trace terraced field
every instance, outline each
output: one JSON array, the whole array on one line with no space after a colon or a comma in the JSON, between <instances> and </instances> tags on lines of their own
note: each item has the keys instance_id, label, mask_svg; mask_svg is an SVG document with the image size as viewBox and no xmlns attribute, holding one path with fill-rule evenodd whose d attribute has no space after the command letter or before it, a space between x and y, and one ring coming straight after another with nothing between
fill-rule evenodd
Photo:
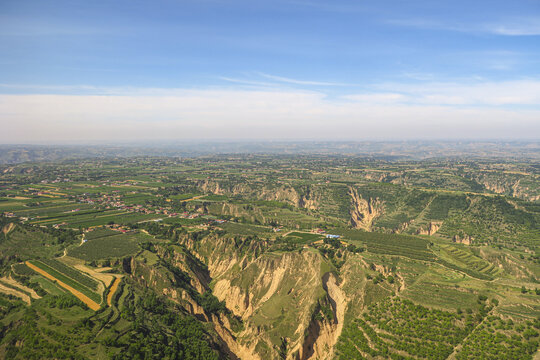
<instances>
[{"instance_id":1,"label":"terraced field","mask_svg":"<svg viewBox=\"0 0 540 360\"><path fill-rule=\"evenodd\" d=\"M85 286L66 275L47 265L40 261L35 260L31 261L27 261L26 265L43 276L51 280L56 282L61 286L69 291L75 296L85 303L87 306L93 310L97 310L100 308L100 304L102 300L101 295L94 292Z\"/></svg>"},{"instance_id":2,"label":"terraced field","mask_svg":"<svg viewBox=\"0 0 540 360\"><path fill-rule=\"evenodd\" d=\"M41 259L40 261L45 264L57 271L65 275L80 284L95 292L98 290L99 282L87 275L55 259Z\"/></svg>"},{"instance_id":3,"label":"terraced field","mask_svg":"<svg viewBox=\"0 0 540 360\"><path fill-rule=\"evenodd\" d=\"M17 297L21 299L26 303L29 305L31 304L31 298L34 298L28 291L24 290L19 287L12 284L12 283L8 282L6 278L0 278L0 293L8 295Z\"/></svg>"},{"instance_id":4,"label":"terraced field","mask_svg":"<svg viewBox=\"0 0 540 360\"><path fill-rule=\"evenodd\" d=\"M453 264L452 268L462 269L471 276L483 279L491 279L498 275L501 271L501 270L492 264L476 256L471 252L449 244L441 244L437 246L440 249L439 254L444 265Z\"/></svg>"}]
</instances>

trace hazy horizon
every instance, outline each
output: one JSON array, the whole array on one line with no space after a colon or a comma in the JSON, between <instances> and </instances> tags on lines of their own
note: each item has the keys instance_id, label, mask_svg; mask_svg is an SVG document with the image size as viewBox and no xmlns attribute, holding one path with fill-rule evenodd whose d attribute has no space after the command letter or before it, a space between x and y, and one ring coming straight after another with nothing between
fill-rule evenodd
<instances>
[{"instance_id":1,"label":"hazy horizon","mask_svg":"<svg viewBox=\"0 0 540 360\"><path fill-rule=\"evenodd\" d=\"M530 138L446 138L394 138L334 139L301 138L297 139L269 138L270 139L244 138L235 139L225 138L210 138L162 139L146 139L122 140L118 141L112 140L95 140L86 142L77 140L55 141L15 142L0 142L0 146L11 147L9 146L64 147L91 146L96 145L126 147L172 147L180 145L197 144L259 144L263 145L284 143L285 144L315 144L319 143L336 144L355 144L359 145L368 144L413 144L417 143L426 144L451 144L456 145L461 143L474 144L515 144L519 143L534 144L540 146L540 137L532 135Z\"/></svg>"}]
</instances>

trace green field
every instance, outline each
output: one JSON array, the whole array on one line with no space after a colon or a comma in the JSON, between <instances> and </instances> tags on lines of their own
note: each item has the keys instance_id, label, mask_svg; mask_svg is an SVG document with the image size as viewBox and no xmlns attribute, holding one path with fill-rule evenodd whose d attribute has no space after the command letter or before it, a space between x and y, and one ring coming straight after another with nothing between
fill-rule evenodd
<instances>
[{"instance_id":1,"label":"green field","mask_svg":"<svg viewBox=\"0 0 540 360\"><path fill-rule=\"evenodd\" d=\"M465 248L461 248L447 244L440 244L438 247L439 251L438 254L444 262L444 264L450 263L456 266L460 269L465 269L466 272L473 276L482 274L492 278L500 273L500 269L497 268L492 264L476 256Z\"/></svg>"},{"instance_id":2,"label":"green field","mask_svg":"<svg viewBox=\"0 0 540 360\"><path fill-rule=\"evenodd\" d=\"M118 232L110 229L104 228L97 228L85 233L85 239L90 240L92 240L98 238L116 235L118 235Z\"/></svg>"},{"instance_id":3,"label":"green field","mask_svg":"<svg viewBox=\"0 0 540 360\"><path fill-rule=\"evenodd\" d=\"M368 251L375 253L403 256L419 260L431 261L435 261L436 257L428 247L430 241L424 238L397 234L371 233L358 230L352 230L338 229L331 232L342 236L344 240L355 244L366 245Z\"/></svg>"},{"instance_id":4,"label":"green field","mask_svg":"<svg viewBox=\"0 0 540 360\"><path fill-rule=\"evenodd\" d=\"M323 235L310 233L292 232L291 232L285 236L286 240L298 243L309 243L323 239L324 237Z\"/></svg>"},{"instance_id":5,"label":"green field","mask_svg":"<svg viewBox=\"0 0 540 360\"><path fill-rule=\"evenodd\" d=\"M70 256L89 261L118 258L130 255L135 255L140 249L137 243L147 238L140 234L120 234L117 235L101 237L86 241L85 243L68 251Z\"/></svg>"},{"instance_id":6,"label":"green field","mask_svg":"<svg viewBox=\"0 0 540 360\"><path fill-rule=\"evenodd\" d=\"M229 233L233 234L242 235L255 235L268 234L272 233L272 229L267 227L245 224L236 223L230 222L218 225Z\"/></svg>"}]
</instances>

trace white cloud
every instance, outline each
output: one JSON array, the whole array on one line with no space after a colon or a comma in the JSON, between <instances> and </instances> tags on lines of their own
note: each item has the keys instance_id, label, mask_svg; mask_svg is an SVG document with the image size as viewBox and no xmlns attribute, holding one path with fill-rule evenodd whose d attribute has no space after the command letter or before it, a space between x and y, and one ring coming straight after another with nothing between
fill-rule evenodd
<instances>
[{"instance_id":1,"label":"white cloud","mask_svg":"<svg viewBox=\"0 0 540 360\"><path fill-rule=\"evenodd\" d=\"M410 99L403 94L395 93L374 93L370 94L364 94L348 95L343 98L361 103L376 104L402 103L403 103Z\"/></svg>"},{"instance_id":2,"label":"white cloud","mask_svg":"<svg viewBox=\"0 0 540 360\"><path fill-rule=\"evenodd\" d=\"M525 105L540 106L540 81L536 80L517 80L515 81L491 82L451 83L438 83L434 82L417 84L395 83L381 84L377 85L381 92L391 91L400 93L407 97L409 103L432 105L455 105L488 106Z\"/></svg>"},{"instance_id":3,"label":"white cloud","mask_svg":"<svg viewBox=\"0 0 540 360\"><path fill-rule=\"evenodd\" d=\"M98 140L213 139L402 139L435 138L531 138L540 135L540 110L536 107L504 108L499 104L539 104L540 82L525 81L496 84L488 83L469 86L454 84L429 84L422 86L403 84L386 84L377 86L380 91L331 99L321 93L292 90L283 91L261 90L223 90L143 89L117 95L0 95L0 142L84 142Z\"/></svg>"}]
</instances>

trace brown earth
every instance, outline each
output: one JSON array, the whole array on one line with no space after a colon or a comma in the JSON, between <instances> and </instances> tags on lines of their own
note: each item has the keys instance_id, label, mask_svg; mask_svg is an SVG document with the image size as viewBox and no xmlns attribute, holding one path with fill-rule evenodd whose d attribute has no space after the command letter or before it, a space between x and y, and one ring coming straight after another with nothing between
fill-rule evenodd
<instances>
[{"instance_id":1,"label":"brown earth","mask_svg":"<svg viewBox=\"0 0 540 360\"><path fill-rule=\"evenodd\" d=\"M11 231L12 231L15 226L15 224L14 223L10 223L6 225L5 225L2 231L6 235Z\"/></svg>"},{"instance_id":2,"label":"brown earth","mask_svg":"<svg viewBox=\"0 0 540 360\"><path fill-rule=\"evenodd\" d=\"M101 281L106 285L104 286L109 286L114 279L115 278L112 274L102 273L86 266L81 264L76 264L78 265L74 265L75 268L81 271L90 275L90 276L95 278Z\"/></svg>"},{"instance_id":3,"label":"brown earth","mask_svg":"<svg viewBox=\"0 0 540 360\"><path fill-rule=\"evenodd\" d=\"M20 289L25 292L29 293L31 298L36 299L37 299L41 298L34 290L19 283L17 281L10 277L2 277L4 278L0 278L1 281L8 284L16 287Z\"/></svg>"},{"instance_id":4,"label":"brown earth","mask_svg":"<svg viewBox=\"0 0 540 360\"><path fill-rule=\"evenodd\" d=\"M30 297L26 294L23 293L4 285L0 282L0 292L10 295L12 295L20 298L29 305L31 302Z\"/></svg>"}]
</instances>

